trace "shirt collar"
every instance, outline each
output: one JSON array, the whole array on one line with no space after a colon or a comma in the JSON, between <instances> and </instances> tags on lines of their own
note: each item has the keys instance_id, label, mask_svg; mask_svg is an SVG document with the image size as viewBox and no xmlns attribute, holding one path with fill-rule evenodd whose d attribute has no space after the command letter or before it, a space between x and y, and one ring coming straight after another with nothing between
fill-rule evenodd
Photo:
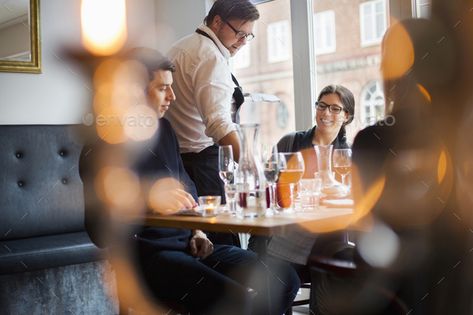
<instances>
[{"instance_id":1,"label":"shirt collar","mask_svg":"<svg viewBox=\"0 0 473 315\"><path fill-rule=\"evenodd\" d=\"M205 24L201 24L198 28L206 33L213 39L217 46L220 51L224 57L228 60L231 56L230 52L221 42L213 31L208 27Z\"/></svg>"}]
</instances>

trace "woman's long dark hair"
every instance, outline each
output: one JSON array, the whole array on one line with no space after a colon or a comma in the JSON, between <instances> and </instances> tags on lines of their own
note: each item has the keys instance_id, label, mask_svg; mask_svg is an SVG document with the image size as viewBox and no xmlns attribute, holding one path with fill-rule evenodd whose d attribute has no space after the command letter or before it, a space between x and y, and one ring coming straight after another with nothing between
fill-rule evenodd
<instances>
[{"instance_id":1,"label":"woman's long dark hair","mask_svg":"<svg viewBox=\"0 0 473 315\"><path fill-rule=\"evenodd\" d=\"M344 111L348 113L349 117L347 122L344 122L337 136L340 143L347 143L346 135L346 131L345 126L353 121L355 108L355 102L353 94L350 90L345 87L341 85L330 85L323 88L318 97L317 102L325 95L334 94L338 95L342 103Z\"/></svg>"}]
</instances>

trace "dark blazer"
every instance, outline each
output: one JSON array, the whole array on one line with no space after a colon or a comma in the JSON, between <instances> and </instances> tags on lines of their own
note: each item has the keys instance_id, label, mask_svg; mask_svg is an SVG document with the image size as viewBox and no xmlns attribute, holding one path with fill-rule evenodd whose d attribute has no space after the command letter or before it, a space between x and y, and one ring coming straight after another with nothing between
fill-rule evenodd
<instances>
[{"instance_id":1,"label":"dark blazer","mask_svg":"<svg viewBox=\"0 0 473 315\"><path fill-rule=\"evenodd\" d=\"M177 138L168 120L162 117L159 121L159 128L152 146L149 150L145 150L136 168L140 178L156 180L167 177L172 177L180 181L184 186L186 191L193 195L194 199L197 200L197 194L195 186L184 169L179 150L179 146ZM191 231L186 229L164 228L147 227L137 234L137 238L144 249L148 248L152 250L161 250L165 249L170 250L186 250L191 235Z\"/></svg>"}]
</instances>

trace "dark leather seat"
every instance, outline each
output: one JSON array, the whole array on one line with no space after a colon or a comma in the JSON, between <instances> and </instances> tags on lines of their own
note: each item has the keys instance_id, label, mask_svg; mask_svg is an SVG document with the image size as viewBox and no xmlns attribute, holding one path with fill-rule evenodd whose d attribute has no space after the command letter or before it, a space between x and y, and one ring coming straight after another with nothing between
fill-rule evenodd
<instances>
[{"instance_id":1,"label":"dark leather seat","mask_svg":"<svg viewBox=\"0 0 473 315\"><path fill-rule=\"evenodd\" d=\"M41 290L41 285L56 286L63 283L74 288L68 292L52 292L65 302L69 297L68 309L76 309L71 301L82 299L90 294L94 294L99 298L91 299L89 306L76 304L77 310L83 312L93 309L105 313L113 313L110 301L100 300L100 297L108 298L105 292L97 292L103 289L103 281L100 275L104 268L99 261L103 259L103 252L93 244L85 230L84 219L84 202L83 185L79 175L79 157L83 146L78 125L0 125L0 216L0 292L9 292L4 296L0 294L0 304L7 313L34 313L43 312L37 307L55 308L61 304L51 299L49 290ZM42 283L52 275L62 275L54 280L54 284ZM94 278L84 282L82 277L96 274ZM23 299L33 302L17 303Z\"/></svg>"}]
</instances>

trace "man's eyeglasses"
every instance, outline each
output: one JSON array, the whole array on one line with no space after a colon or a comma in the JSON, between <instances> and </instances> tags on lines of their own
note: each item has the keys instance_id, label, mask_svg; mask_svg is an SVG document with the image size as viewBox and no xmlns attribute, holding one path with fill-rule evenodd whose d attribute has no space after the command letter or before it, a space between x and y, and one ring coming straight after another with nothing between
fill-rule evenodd
<instances>
[{"instance_id":1,"label":"man's eyeglasses","mask_svg":"<svg viewBox=\"0 0 473 315\"><path fill-rule=\"evenodd\" d=\"M237 39L240 40L243 38L246 38L246 41L250 41L255 37L254 34L250 33L248 34L242 31L240 31L234 28L229 22L225 21L224 21L235 33Z\"/></svg>"},{"instance_id":2,"label":"man's eyeglasses","mask_svg":"<svg viewBox=\"0 0 473 315\"><path fill-rule=\"evenodd\" d=\"M344 110L343 107L334 104L330 105L323 102L317 102L315 103L317 111L323 112L324 111L328 108L330 113L337 114Z\"/></svg>"}]
</instances>

